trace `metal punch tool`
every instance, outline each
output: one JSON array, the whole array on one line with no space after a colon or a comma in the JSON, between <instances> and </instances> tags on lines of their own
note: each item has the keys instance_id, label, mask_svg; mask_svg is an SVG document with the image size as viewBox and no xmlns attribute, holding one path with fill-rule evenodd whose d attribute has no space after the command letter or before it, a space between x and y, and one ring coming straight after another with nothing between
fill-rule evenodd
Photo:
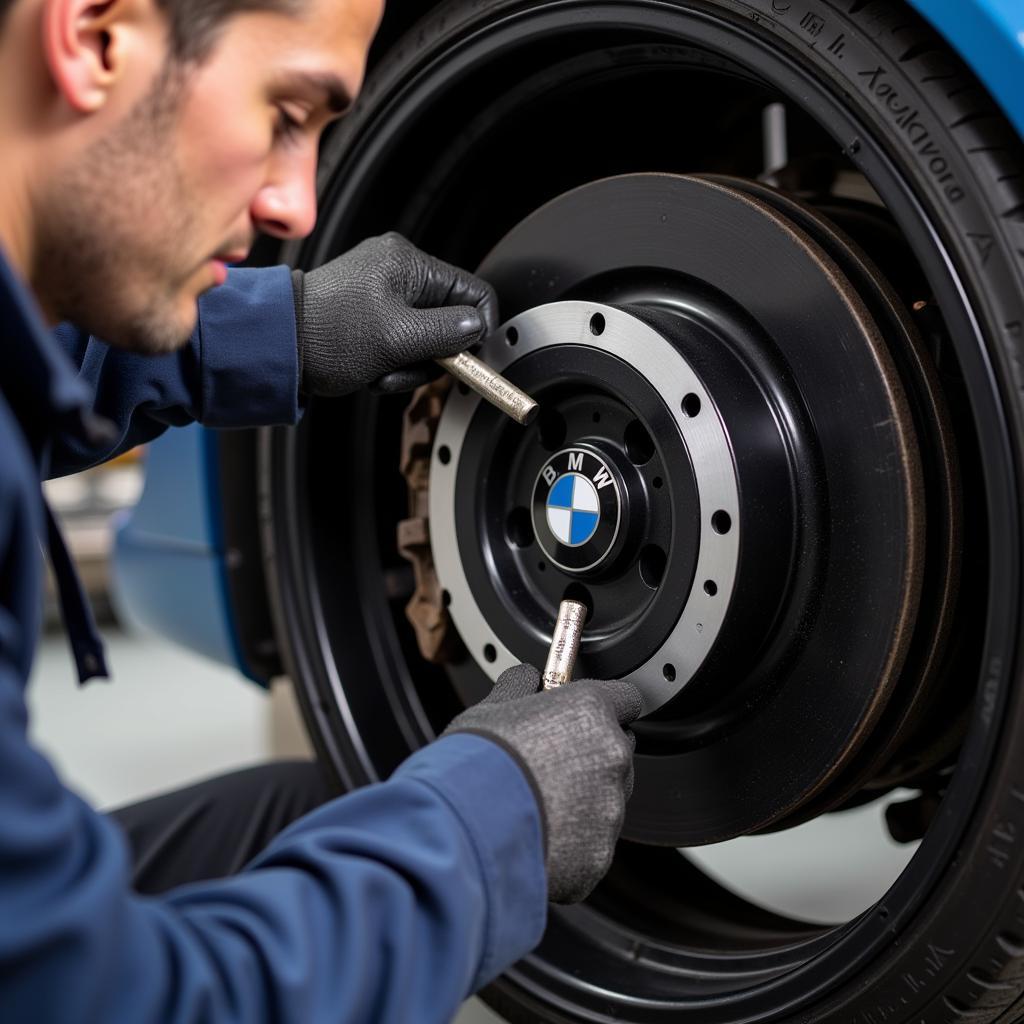
<instances>
[{"instance_id":1,"label":"metal punch tool","mask_svg":"<svg viewBox=\"0 0 1024 1024\"><path fill-rule=\"evenodd\" d=\"M441 358L436 361L458 380L464 383L493 405L525 427L534 421L538 413L538 404L532 398L478 358L465 351L454 356Z\"/></svg>"},{"instance_id":2,"label":"metal punch tool","mask_svg":"<svg viewBox=\"0 0 1024 1024\"><path fill-rule=\"evenodd\" d=\"M543 688L548 691L571 682L581 642L583 629L587 615L587 608L583 603L568 599L561 602L546 663L542 676Z\"/></svg>"}]
</instances>

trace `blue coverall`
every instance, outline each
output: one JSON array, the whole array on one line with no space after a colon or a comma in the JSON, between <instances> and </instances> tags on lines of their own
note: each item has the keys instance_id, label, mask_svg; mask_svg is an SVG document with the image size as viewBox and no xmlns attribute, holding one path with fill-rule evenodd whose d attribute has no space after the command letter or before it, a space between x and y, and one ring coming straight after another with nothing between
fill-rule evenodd
<instances>
[{"instance_id":1,"label":"blue coverall","mask_svg":"<svg viewBox=\"0 0 1024 1024\"><path fill-rule=\"evenodd\" d=\"M193 884L152 899L132 894L127 846L117 827L74 795L26 737L25 689L37 643L42 605L40 539L49 543L81 677L103 673L102 654L81 590L41 496L40 479L86 467L159 434L166 426L195 421L222 427L294 422L299 415L294 314L288 269L231 272L228 283L201 299L199 325L188 347L176 353L152 358L114 349L67 329L49 333L28 290L0 255L0 867L0 1019L4 1024L198 1022L440 1021L450 1019L463 999L537 945L546 921L546 889L539 813L530 785L511 755L474 734L444 738L411 756L388 781L336 799L291 825L244 871L229 879Z\"/></svg>"}]
</instances>

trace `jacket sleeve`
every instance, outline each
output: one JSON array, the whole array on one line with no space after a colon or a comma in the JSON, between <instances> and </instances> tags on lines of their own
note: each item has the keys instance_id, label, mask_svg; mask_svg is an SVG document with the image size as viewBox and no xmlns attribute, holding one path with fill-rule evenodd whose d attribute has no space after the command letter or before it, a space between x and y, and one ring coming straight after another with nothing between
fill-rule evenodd
<instances>
[{"instance_id":1,"label":"jacket sleeve","mask_svg":"<svg viewBox=\"0 0 1024 1024\"><path fill-rule=\"evenodd\" d=\"M131 893L126 845L116 826L63 787L48 762L25 739L25 705L10 660L0 663L0 1013L0 1021L124 1024L319 1024L323 1022L439 1022L451 1019L462 1000L532 948L541 939L546 910L541 828L535 801L525 776L505 752L480 736L445 737L410 757L391 779L332 801L289 827L246 870L231 878L185 886L156 899Z\"/></svg>"},{"instance_id":2,"label":"jacket sleeve","mask_svg":"<svg viewBox=\"0 0 1024 1024\"><path fill-rule=\"evenodd\" d=\"M296 422L300 414L298 387L299 376L294 306L290 269L282 265L271 269L232 269L225 284L206 293L200 300L197 326L187 345L175 352L154 356L120 350L63 323L54 336L96 394L94 412L113 424L112 438L93 444L74 438L60 438L53 452L50 474L56 477L88 468L136 445L154 439L168 427L197 421L211 427L244 427Z\"/></svg>"}]
</instances>

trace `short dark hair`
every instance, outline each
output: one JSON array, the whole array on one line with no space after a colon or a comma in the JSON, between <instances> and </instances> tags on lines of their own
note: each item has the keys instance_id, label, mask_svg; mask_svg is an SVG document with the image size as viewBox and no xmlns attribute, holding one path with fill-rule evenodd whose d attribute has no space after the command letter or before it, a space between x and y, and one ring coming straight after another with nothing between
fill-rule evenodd
<instances>
[{"instance_id":1,"label":"short dark hair","mask_svg":"<svg viewBox=\"0 0 1024 1024\"><path fill-rule=\"evenodd\" d=\"M171 56L181 63L199 62L208 56L225 21L233 15L252 11L275 11L285 13L297 13L304 5L304 0L155 0L156 5L168 16L171 44ZM18 0L0 0L0 30L2 30L5 17Z\"/></svg>"},{"instance_id":2,"label":"short dark hair","mask_svg":"<svg viewBox=\"0 0 1024 1024\"><path fill-rule=\"evenodd\" d=\"M285 13L298 13L304 5L304 0L156 0L157 5L168 15L171 40L171 55L181 62L201 61L210 53L224 24L231 16L247 12L270 11Z\"/></svg>"}]
</instances>

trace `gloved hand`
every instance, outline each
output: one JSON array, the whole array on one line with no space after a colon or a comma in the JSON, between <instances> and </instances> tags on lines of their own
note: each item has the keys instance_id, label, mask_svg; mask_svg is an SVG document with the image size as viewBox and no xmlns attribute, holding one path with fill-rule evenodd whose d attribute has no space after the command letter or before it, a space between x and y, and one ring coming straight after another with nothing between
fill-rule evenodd
<instances>
[{"instance_id":1,"label":"gloved hand","mask_svg":"<svg viewBox=\"0 0 1024 1024\"><path fill-rule=\"evenodd\" d=\"M478 277L423 253L395 232L367 239L339 257L310 272L293 271L293 278L302 390L309 395L340 396L370 383L383 392L408 390L435 378L441 371L432 359L457 353L478 342L498 325L497 300L492 287Z\"/></svg>"},{"instance_id":2,"label":"gloved hand","mask_svg":"<svg viewBox=\"0 0 1024 1024\"><path fill-rule=\"evenodd\" d=\"M539 692L540 674L533 666L522 664L502 672L489 696L456 717L444 733L471 732L492 740L508 751L523 767L537 795L544 823L549 899L558 903L572 903L584 899L608 870L633 784L633 736L624 730L643 710L640 693L630 682L579 680L551 692Z\"/></svg>"}]
</instances>

